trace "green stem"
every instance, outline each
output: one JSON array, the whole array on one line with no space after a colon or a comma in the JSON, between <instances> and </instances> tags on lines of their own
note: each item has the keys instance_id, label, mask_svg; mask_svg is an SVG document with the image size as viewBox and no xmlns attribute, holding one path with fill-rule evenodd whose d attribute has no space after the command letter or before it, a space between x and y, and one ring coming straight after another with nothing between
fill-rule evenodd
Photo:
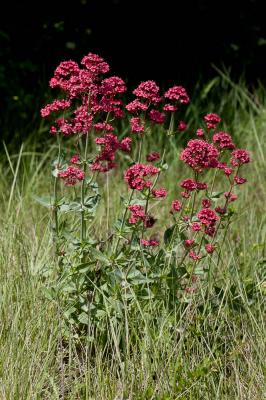
<instances>
[{"instance_id":1,"label":"green stem","mask_svg":"<svg viewBox=\"0 0 266 400\"><path fill-rule=\"evenodd\" d=\"M55 225L56 238L56 242L59 236L59 228L58 209L58 204L57 206L58 200L58 184L59 180L57 176L54 179L54 185L53 194L54 198L53 213ZM57 137L58 148L57 163L56 168L57 170L60 168L61 148L61 139L58 134Z\"/></svg>"},{"instance_id":2,"label":"green stem","mask_svg":"<svg viewBox=\"0 0 266 400\"><path fill-rule=\"evenodd\" d=\"M85 177L83 181L82 180L81 191L81 203L82 207L81 216L81 240L84 241L86 240L86 229L85 210L85 184L86 186ZM89 135L89 133L86 133L85 149L84 156L84 161L83 170L86 177L87 165L87 161L88 145L89 139L88 141Z\"/></svg>"}]
</instances>

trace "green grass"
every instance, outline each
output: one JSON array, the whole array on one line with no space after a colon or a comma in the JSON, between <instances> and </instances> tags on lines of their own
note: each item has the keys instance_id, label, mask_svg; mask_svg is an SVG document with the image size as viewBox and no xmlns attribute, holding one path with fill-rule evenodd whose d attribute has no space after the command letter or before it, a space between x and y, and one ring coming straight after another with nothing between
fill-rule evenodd
<instances>
[{"instance_id":1,"label":"green grass","mask_svg":"<svg viewBox=\"0 0 266 400\"><path fill-rule=\"evenodd\" d=\"M243 85L231 82L227 75L221 75L197 92L186 114L193 128L204 111L217 112L227 121L227 127L237 143L251 151L253 162L246 169L247 184L243 186L240 196L238 218L230 230L225 246L217 282L213 282L211 295L207 298L200 289L190 302L170 314L166 304L151 301L147 307L126 311L124 318L118 325L111 319L107 321L109 332L105 343L98 331L92 327L89 342L80 341L74 333L67 340L63 338L62 311L58 305L45 296L45 288L50 286L56 278L51 237L49 230L50 217L47 211L32 200L32 194L44 195L50 192L50 162L55 150L47 143L47 148L36 145L44 136L34 133L31 139L16 151L7 149L1 156L0 169L1 178L0 183L0 307L1 311L0 330L0 400L67 399L123 400L152 399L164 400L177 399L230 399L261 400L266 397L265 376L265 330L266 256L265 252L266 216L265 200L266 196L266 101L264 88L260 87L251 95ZM113 195L113 187L117 193L125 193L125 186L122 179L122 170L109 176L109 196L105 185L103 205L99 212L97 228L92 227L93 233L99 235L106 231L116 217L120 199ZM170 167L167 180L164 184L171 192L169 197L173 198L184 169L178 161L178 148L174 138L168 147L167 156ZM147 145L152 151L164 145L164 139L158 129L149 140ZM106 220L107 207L111 219L107 226ZM166 217L168 212L166 207L160 212ZM121 130L125 132L129 129L125 125Z\"/></svg>"}]
</instances>

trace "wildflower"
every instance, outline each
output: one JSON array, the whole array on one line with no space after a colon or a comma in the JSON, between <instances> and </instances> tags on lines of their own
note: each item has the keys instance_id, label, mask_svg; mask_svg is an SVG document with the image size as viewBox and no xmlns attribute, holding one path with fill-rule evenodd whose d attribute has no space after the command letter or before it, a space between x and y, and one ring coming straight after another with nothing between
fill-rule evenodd
<instances>
[{"instance_id":1,"label":"wildflower","mask_svg":"<svg viewBox=\"0 0 266 400\"><path fill-rule=\"evenodd\" d=\"M203 140L198 139L194 139L189 141L186 148L182 152L179 158L183 161L196 171L201 172L205 168L212 168L217 166L219 153L217 149L211 144Z\"/></svg>"},{"instance_id":2,"label":"wildflower","mask_svg":"<svg viewBox=\"0 0 266 400\"><path fill-rule=\"evenodd\" d=\"M159 160L160 158L161 157L159 152L153 152L149 154L148 154L146 158L147 161L149 162L153 162Z\"/></svg>"},{"instance_id":3,"label":"wildflower","mask_svg":"<svg viewBox=\"0 0 266 400\"><path fill-rule=\"evenodd\" d=\"M187 125L184 121L180 120L178 126L178 130L181 132L185 131L187 129Z\"/></svg>"},{"instance_id":4,"label":"wildflower","mask_svg":"<svg viewBox=\"0 0 266 400\"><path fill-rule=\"evenodd\" d=\"M165 198L167 196L167 192L165 188L160 188L158 189L153 189L152 192L153 196L157 198Z\"/></svg>"},{"instance_id":5,"label":"wildflower","mask_svg":"<svg viewBox=\"0 0 266 400\"><path fill-rule=\"evenodd\" d=\"M190 193L188 192L181 192L181 197L186 198L184 199L188 199L190 197Z\"/></svg>"},{"instance_id":6,"label":"wildflower","mask_svg":"<svg viewBox=\"0 0 266 400\"><path fill-rule=\"evenodd\" d=\"M216 232L216 230L214 226L206 226L205 229L205 234L211 237L214 237Z\"/></svg>"},{"instance_id":7,"label":"wildflower","mask_svg":"<svg viewBox=\"0 0 266 400\"><path fill-rule=\"evenodd\" d=\"M191 250L189 253L189 257L195 261L200 260L201 258L201 256L195 252Z\"/></svg>"},{"instance_id":8,"label":"wildflower","mask_svg":"<svg viewBox=\"0 0 266 400\"><path fill-rule=\"evenodd\" d=\"M180 211L182 207L182 203L178 200L174 200L172 203L172 211L174 212L178 212Z\"/></svg>"},{"instance_id":9,"label":"wildflower","mask_svg":"<svg viewBox=\"0 0 266 400\"><path fill-rule=\"evenodd\" d=\"M197 215L197 216L202 224L207 226L211 226L215 225L216 221L220 219L219 218L216 213L212 209L208 208L203 208Z\"/></svg>"},{"instance_id":10,"label":"wildflower","mask_svg":"<svg viewBox=\"0 0 266 400\"><path fill-rule=\"evenodd\" d=\"M215 129L217 125L221 122L221 117L214 113L208 113L204 118L204 120L206 124L208 129Z\"/></svg>"},{"instance_id":11,"label":"wildflower","mask_svg":"<svg viewBox=\"0 0 266 400\"><path fill-rule=\"evenodd\" d=\"M148 100L153 104L157 104L161 99L159 95L159 88L155 82L151 80L149 80L139 84L139 85L133 92L133 94L137 97Z\"/></svg>"},{"instance_id":12,"label":"wildflower","mask_svg":"<svg viewBox=\"0 0 266 400\"><path fill-rule=\"evenodd\" d=\"M188 104L190 100L184 87L180 86L173 86L166 91L164 95L165 98L174 101L178 101L182 104Z\"/></svg>"},{"instance_id":13,"label":"wildflower","mask_svg":"<svg viewBox=\"0 0 266 400\"><path fill-rule=\"evenodd\" d=\"M189 247L188 248L193 246L195 242L196 241L192 239L188 239L184 241L184 242L185 247Z\"/></svg>"},{"instance_id":14,"label":"wildflower","mask_svg":"<svg viewBox=\"0 0 266 400\"><path fill-rule=\"evenodd\" d=\"M158 111L154 109L153 109L149 112L148 116L151 121L158 124L163 124L165 120L165 114Z\"/></svg>"},{"instance_id":15,"label":"wildflower","mask_svg":"<svg viewBox=\"0 0 266 400\"><path fill-rule=\"evenodd\" d=\"M202 128L198 128L200 129L197 129L196 134L198 137L204 137L204 130Z\"/></svg>"},{"instance_id":16,"label":"wildflower","mask_svg":"<svg viewBox=\"0 0 266 400\"><path fill-rule=\"evenodd\" d=\"M205 183L201 182L197 182L197 190L206 190L208 187L209 186Z\"/></svg>"},{"instance_id":17,"label":"wildflower","mask_svg":"<svg viewBox=\"0 0 266 400\"><path fill-rule=\"evenodd\" d=\"M211 201L208 199L206 198L202 200L202 207L205 208L210 208L211 206Z\"/></svg>"},{"instance_id":18,"label":"wildflower","mask_svg":"<svg viewBox=\"0 0 266 400\"><path fill-rule=\"evenodd\" d=\"M249 153L247 150L243 149L237 149L232 152L232 157L230 161L233 166L237 167L250 162L250 158Z\"/></svg>"},{"instance_id":19,"label":"wildflower","mask_svg":"<svg viewBox=\"0 0 266 400\"><path fill-rule=\"evenodd\" d=\"M132 139L128 137L127 137L123 139L122 140L120 143L120 149L125 152L130 152L131 150Z\"/></svg>"},{"instance_id":20,"label":"wildflower","mask_svg":"<svg viewBox=\"0 0 266 400\"><path fill-rule=\"evenodd\" d=\"M72 186L76 184L78 182L76 181L80 181L84 180L85 176L85 175L84 171L81 170L76 167L72 166L69 166L66 170L58 173L58 177L63 179L65 181L65 185L68 186Z\"/></svg>"},{"instance_id":21,"label":"wildflower","mask_svg":"<svg viewBox=\"0 0 266 400\"><path fill-rule=\"evenodd\" d=\"M80 162L80 157L77 153L75 156L74 154L70 160L70 163L73 164L79 164Z\"/></svg>"},{"instance_id":22,"label":"wildflower","mask_svg":"<svg viewBox=\"0 0 266 400\"><path fill-rule=\"evenodd\" d=\"M116 76L113 76L102 80L101 84L99 88L99 93L103 94L105 96L114 96L118 94L122 94L126 92L127 89L124 81L120 78Z\"/></svg>"},{"instance_id":23,"label":"wildflower","mask_svg":"<svg viewBox=\"0 0 266 400\"><path fill-rule=\"evenodd\" d=\"M223 150L224 149L232 150L235 149L235 146L232 140L232 138L228 133L224 132L218 132L213 135L213 142L218 145L219 149Z\"/></svg>"},{"instance_id":24,"label":"wildflower","mask_svg":"<svg viewBox=\"0 0 266 400\"><path fill-rule=\"evenodd\" d=\"M135 224L140 220L144 221L146 217L145 218L145 214L144 207L143 207L140 205L131 205L127 207L131 212L131 216L129 219L129 223L131 224Z\"/></svg>"},{"instance_id":25,"label":"wildflower","mask_svg":"<svg viewBox=\"0 0 266 400\"><path fill-rule=\"evenodd\" d=\"M81 64L85 66L90 72L91 74L95 76L100 74L104 74L108 72L110 68L109 69L109 65L104 61L104 59L97 55L92 53L90 53L82 59Z\"/></svg>"},{"instance_id":26,"label":"wildflower","mask_svg":"<svg viewBox=\"0 0 266 400\"><path fill-rule=\"evenodd\" d=\"M239 184L243 184L247 182L247 179L237 176L235 176L234 179L235 183L239 185Z\"/></svg>"},{"instance_id":27,"label":"wildflower","mask_svg":"<svg viewBox=\"0 0 266 400\"><path fill-rule=\"evenodd\" d=\"M135 164L127 169L124 174L124 178L125 180L128 184L131 189L135 189L141 191L144 189L152 186L152 183L150 179L146 180L143 178L149 178L159 173L159 168L157 168L151 165L139 164Z\"/></svg>"},{"instance_id":28,"label":"wildflower","mask_svg":"<svg viewBox=\"0 0 266 400\"><path fill-rule=\"evenodd\" d=\"M197 222L193 222L191 226L192 231L197 232L201 230L201 224Z\"/></svg>"},{"instance_id":29,"label":"wildflower","mask_svg":"<svg viewBox=\"0 0 266 400\"><path fill-rule=\"evenodd\" d=\"M95 124L94 125L94 129L97 131L112 132L114 131L114 127L110 124L105 122L99 122Z\"/></svg>"},{"instance_id":30,"label":"wildflower","mask_svg":"<svg viewBox=\"0 0 266 400\"><path fill-rule=\"evenodd\" d=\"M141 239L140 242L141 245L145 247L154 247L159 245L159 241L154 239Z\"/></svg>"},{"instance_id":31,"label":"wildflower","mask_svg":"<svg viewBox=\"0 0 266 400\"><path fill-rule=\"evenodd\" d=\"M183 188L187 190L185 191L192 191L197 189L197 182L191 179L186 179L182 181L180 185Z\"/></svg>"},{"instance_id":32,"label":"wildflower","mask_svg":"<svg viewBox=\"0 0 266 400\"><path fill-rule=\"evenodd\" d=\"M131 129L133 133L139 133L144 132L145 128L143 124L141 123L141 119L138 117L133 117L134 118L131 118L130 122L131 126Z\"/></svg>"},{"instance_id":33,"label":"wildflower","mask_svg":"<svg viewBox=\"0 0 266 400\"><path fill-rule=\"evenodd\" d=\"M56 135L57 133L57 128L55 126L51 126L50 128L50 132L52 135Z\"/></svg>"},{"instance_id":34,"label":"wildflower","mask_svg":"<svg viewBox=\"0 0 266 400\"><path fill-rule=\"evenodd\" d=\"M220 207L216 207L215 210L218 214L223 215L226 213L226 208Z\"/></svg>"},{"instance_id":35,"label":"wildflower","mask_svg":"<svg viewBox=\"0 0 266 400\"><path fill-rule=\"evenodd\" d=\"M71 102L68 100L54 100L52 103L48 104L43 108L41 110L41 115L43 118L47 118L51 113L69 108L71 106Z\"/></svg>"},{"instance_id":36,"label":"wildflower","mask_svg":"<svg viewBox=\"0 0 266 400\"><path fill-rule=\"evenodd\" d=\"M144 103L143 103L137 99L136 99L127 105L126 106L127 111L133 114L137 114L135 113L146 111L148 109L148 105Z\"/></svg>"},{"instance_id":37,"label":"wildflower","mask_svg":"<svg viewBox=\"0 0 266 400\"><path fill-rule=\"evenodd\" d=\"M225 192L224 195L226 199L230 202L233 202L238 199L237 195L231 192Z\"/></svg>"},{"instance_id":38,"label":"wildflower","mask_svg":"<svg viewBox=\"0 0 266 400\"><path fill-rule=\"evenodd\" d=\"M209 243L205 245L205 250L206 248L207 253L212 254L215 248L214 247L212 244Z\"/></svg>"},{"instance_id":39,"label":"wildflower","mask_svg":"<svg viewBox=\"0 0 266 400\"><path fill-rule=\"evenodd\" d=\"M173 112L177 111L178 108L176 108L178 107L168 103L164 105L163 110L166 111Z\"/></svg>"}]
</instances>

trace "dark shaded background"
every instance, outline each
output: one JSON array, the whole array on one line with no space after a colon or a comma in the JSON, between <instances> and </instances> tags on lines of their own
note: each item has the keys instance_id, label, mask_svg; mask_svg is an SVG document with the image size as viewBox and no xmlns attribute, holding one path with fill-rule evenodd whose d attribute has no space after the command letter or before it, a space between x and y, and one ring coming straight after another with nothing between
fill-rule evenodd
<instances>
[{"instance_id":1,"label":"dark shaded background","mask_svg":"<svg viewBox=\"0 0 266 400\"><path fill-rule=\"evenodd\" d=\"M39 124L39 108L46 100L47 82L59 62L66 59L80 60L83 55L91 51L103 56L111 65L113 74L119 75L128 81L130 89L141 80L154 79L164 86L175 83L185 85L190 91L198 80L207 81L217 74L211 65L230 68L233 79L237 79L244 74L249 85L255 85L258 78L265 83L266 73L266 39L264 2L256 0L231 1L199 0L176 1L104 0L78 0L72 1L52 0L30 2L26 1L10 0L1 11L0 22L0 85L1 133L6 139L30 130Z\"/></svg>"}]
</instances>

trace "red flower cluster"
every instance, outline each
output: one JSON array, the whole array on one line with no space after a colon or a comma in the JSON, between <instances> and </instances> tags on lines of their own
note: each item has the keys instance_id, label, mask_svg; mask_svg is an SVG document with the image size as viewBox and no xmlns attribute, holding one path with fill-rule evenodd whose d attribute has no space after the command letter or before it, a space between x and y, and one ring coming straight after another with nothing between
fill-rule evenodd
<instances>
[{"instance_id":1,"label":"red flower cluster","mask_svg":"<svg viewBox=\"0 0 266 400\"><path fill-rule=\"evenodd\" d=\"M159 245L159 241L154 239L141 239L140 242L141 245L145 247L154 247Z\"/></svg>"},{"instance_id":2,"label":"red flower cluster","mask_svg":"<svg viewBox=\"0 0 266 400\"><path fill-rule=\"evenodd\" d=\"M129 223L131 224L135 224L140 220L144 221L146 217L145 214L144 207L143 207L140 205L131 205L127 208L131 211L131 215L129 219Z\"/></svg>"},{"instance_id":3,"label":"red flower cluster","mask_svg":"<svg viewBox=\"0 0 266 400\"><path fill-rule=\"evenodd\" d=\"M178 212L180 211L182 207L182 203L178 200L174 200L172 203L172 212Z\"/></svg>"},{"instance_id":4,"label":"red flower cluster","mask_svg":"<svg viewBox=\"0 0 266 400\"><path fill-rule=\"evenodd\" d=\"M237 149L232 152L231 164L236 167L246 164L250 162L250 158L249 153L247 150L243 149Z\"/></svg>"},{"instance_id":5,"label":"red flower cluster","mask_svg":"<svg viewBox=\"0 0 266 400\"><path fill-rule=\"evenodd\" d=\"M133 133L140 133L144 132L145 128L145 127L141 121L142 120L138 117L133 117L130 119L131 129Z\"/></svg>"},{"instance_id":6,"label":"red flower cluster","mask_svg":"<svg viewBox=\"0 0 266 400\"><path fill-rule=\"evenodd\" d=\"M121 150L126 152L130 151L132 139L130 138L125 138L120 142L117 137L117 136L111 133L106 133L103 137L99 137L95 139L95 143L103 147L101 151L97 156L91 167L92 170L95 171L106 172L114 168L117 165L114 163L115 155L116 151L120 149Z\"/></svg>"},{"instance_id":7,"label":"red flower cluster","mask_svg":"<svg viewBox=\"0 0 266 400\"><path fill-rule=\"evenodd\" d=\"M148 100L149 103L156 104L160 102L161 98L159 94L160 89L159 88L155 82L151 80L147 80L149 81L142 82L133 92L134 95L139 98L146 100Z\"/></svg>"},{"instance_id":8,"label":"red flower cluster","mask_svg":"<svg viewBox=\"0 0 266 400\"><path fill-rule=\"evenodd\" d=\"M160 158L161 157L159 152L153 152L151 153L146 156L146 160L149 162L153 162L159 160Z\"/></svg>"},{"instance_id":9,"label":"red flower cluster","mask_svg":"<svg viewBox=\"0 0 266 400\"><path fill-rule=\"evenodd\" d=\"M217 166L218 162L219 151L215 147L214 145L207 142L203 140L198 139L194 139L189 141L186 148L182 152L180 158L182 160L187 164L193 169L198 172L200 172L204 169L209 168L213 168Z\"/></svg>"},{"instance_id":10,"label":"red flower cluster","mask_svg":"<svg viewBox=\"0 0 266 400\"><path fill-rule=\"evenodd\" d=\"M218 132L213 135L213 142L218 145L219 149L223 150L224 149L232 150L235 149L235 146L232 140L232 138L228 133L224 132Z\"/></svg>"},{"instance_id":11,"label":"red flower cluster","mask_svg":"<svg viewBox=\"0 0 266 400\"><path fill-rule=\"evenodd\" d=\"M65 170L63 171L58 173L58 177L63 179L65 181L65 185L68 186L72 186L76 184L78 180L79 181L80 181L84 180L85 176L85 175L84 171L81 170L76 167L72 166L70 166Z\"/></svg>"},{"instance_id":12,"label":"red flower cluster","mask_svg":"<svg viewBox=\"0 0 266 400\"><path fill-rule=\"evenodd\" d=\"M154 189L153 188L152 193L155 198L165 198L167 196L167 192L165 188L160 188L158 189Z\"/></svg>"},{"instance_id":13,"label":"red flower cluster","mask_svg":"<svg viewBox=\"0 0 266 400\"><path fill-rule=\"evenodd\" d=\"M182 104L188 104L190 100L188 95L184 87L180 86L174 86L170 88L165 92L164 97L169 100L176 101L174 102L179 102Z\"/></svg>"},{"instance_id":14,"label":"red flower cluster","mask_svg":"<svg viewBox=\"0 0 266 400\"><path fill-rule=\"evenodd\" d=\"M214 113L208 113L204 118L204 120L206 124L208 129L215 129L217 125L221 122L221 120L220 116Z\"/></svg>"},{"instance_id":15,"label":"red flower cluster","mask_svg":"<svg viewBox=\"0 0 266 400\"><path fill-rule=\"evenodd\" d=\"M73 134L86 134L90 132L94 126L96 131L113 132L113 127L106 122L99 121L99 116L103 113L111 114L114 118L123 118L122 101L117 99L117 95L123 94L126 90L126 86L124 82L121 78L114 76L102 79L102 75L109 71L109 66L102 58L95 54L90 53L82 59L81 64L85 68L80 68L76 62L72 61L65 61L59 64L54 73L53 77L50 81L51 88L59 88L64 92L67 98L56 100L52 103L45 106L41 111L42 117L46 118L50 116L52 112L67 110L68 119L62 118L56 120L50 131L52 134L61 133L66 136ZM97 123L93 125L93 122L96 117ZM71 110L72 105L77 108Z\"/></svg>"},{"instance_id":16,"label":"red flower cluster","mask_svg":"<svg viewBox=\"0 0 266 400\"><path fill-rule=\"evenodd\" d=\"M206 226L214 226L219 219L219 218L216 213L212 209L208 208L203 208L197 215L197 216L201 223Z\"/></svg>"},{"instance_id":17,"label":"red flower cluster","mask_svg":"<svg viewBox=\"0 0 266 400\"><path fill-rule=\"evenodd\" d=\"M158 124L163 124L165 120L165 114L155 109L153 109L149 112L148 116L150 120Z\"/></svg>"},{"instance_id":18,"label":"red flower cluster","mask_svg":"<svg viewBox=\"0 0 266 400\"><path fill-rule=\"evenodd\" d=\"M152 165L140 164L135 164L127 169L124 174L124 178L125 180L128 184L131 189L135 189L139 191L141 191L144 189L152 186L152 181L149 179L145 180L144 178L149 178L159 173L160 170Z\"/></svg>"}]
</instances>

